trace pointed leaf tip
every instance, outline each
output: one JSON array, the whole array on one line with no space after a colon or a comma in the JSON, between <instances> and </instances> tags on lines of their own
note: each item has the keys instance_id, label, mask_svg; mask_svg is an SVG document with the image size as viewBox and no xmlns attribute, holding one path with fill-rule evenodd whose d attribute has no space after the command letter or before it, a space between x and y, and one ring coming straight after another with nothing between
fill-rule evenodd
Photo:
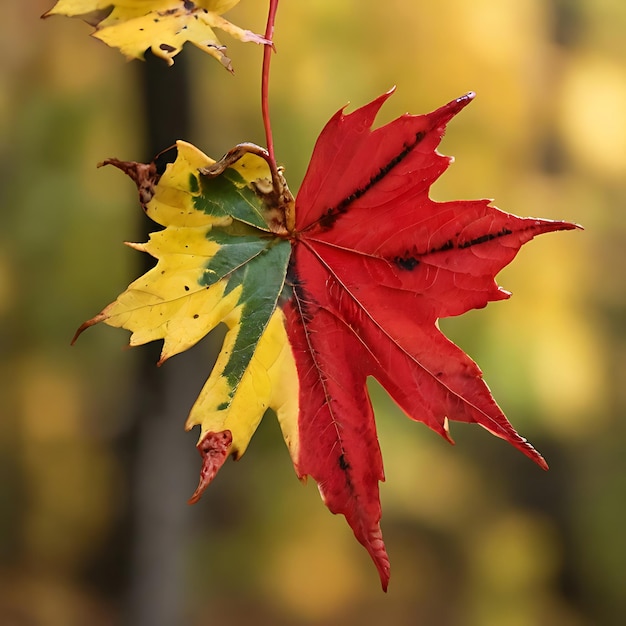
<instances>
[{"instance_id":1,"label":"pointed leaf tip","mask_svg":"<svg viewBox=\"0 0 626 626\"><path fill-rule=\"evenodd\" d=\"M465 106L471 102L476 96L476 94L474 91L470 91L465 94L461 96L454 101L452 102L455 102L463 106Z\"/></svg>"},{"instance_id":2,"label":"pointed leaf tip","mask_svg":"<svg viewBox=\"0 0 626 626\"><path fill-rule=\"evenodd\" d=\"M464 108L473 101L477 93L471 91L453 100L439 109L437 112L445 115L445 123L447 123L450 119L456 115Z\"/></svg>"},{"instance_id":3,"label":"pointed leaf tip","mask_svg":"<svg viewBox=\"0 0 626 626\"><path fill-rule=\"evenodd\" d=\"M106 309L100 313L92 318L84 322L79 326L74 335L70 343L73 346L76 342L82 333L88 328L92 326L105 320L106 318Z\"/></svg>"},{"instance_id":4,"label":"pointed leaf tip","mask_svg":"<svg viewBox=\"0 0 626 626\"><path fill-rule=\"evenodd\" d=\"M160 176L157 170L156 160L146 164L130 161L123 161L116 158L109 158L102 162L98 163L98 167L103 167L107 165L112 165L126 174L136 185L138 190L140 201L144 209L146 205L153 197L155 192L155 188Z\"/></svg>"},{"instance_id":5,"label":"pointed leaf tip","mask_svg":"<svg viewBox=\"0 0 626 626\"><path fill-rule=\"evenodd\" d=\"M518 436L516 432L514 437L504 438L543 470L548 471L549 467L545 459L526 438ZM498 434L493 432L497 436L501 436Z\"/></svg>"},{"instance_id":6,"label":"pointed leaf tip","mask_svg":"<svg viewBox=\"0 0 626 626\"><path fill-rule=\"evenodd\" d=\"M381 530L378 524L376 529L369 535L366 547L370 555L373 560L378 571L383 592L387 592L390 576L390 561L384 543Z\"/></svg>"},{"instance_id":7,"label":"pointed leaf tip","mask_svg":"<svg viewBox=\"0 0 626 626\"><path fill-rule=\"evenodd\" d=\"M232 442L232 433L228 430L218 432L208 432L197 445L203 461L200 476L199 484L194 493L188 501L189 505L198 502L204 491L212 481L217 473L224 463L230 453Z\"/></svg>"}]
</instances>

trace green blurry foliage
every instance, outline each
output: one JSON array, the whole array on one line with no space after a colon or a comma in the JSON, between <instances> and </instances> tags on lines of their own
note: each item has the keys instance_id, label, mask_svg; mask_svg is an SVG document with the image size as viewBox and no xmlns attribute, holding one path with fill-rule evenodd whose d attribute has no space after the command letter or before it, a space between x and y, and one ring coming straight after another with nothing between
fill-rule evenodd
<instances>
[{"instance_id":1,"label":"green blurry foliage","mask_svg":"<svg viewBox=\"0 0 626 626\"><path fill-rule=\"evenodd\" d=\"M406 111L421 113L469 90L477 91L477 100L450 128L441 149L458 160L435 188L436 199L493 197L504 210L581 222L587 231L569 237L538 239L498 280L515 294L511 300L442 323L442 328L479 363L509 418L545 455L552 469L545 475L497 441L457 425L454 450L430 433L392 414L397 411L373 383L388 482L382 486L385 532L394 567L389 595L371 594L375 576L348 529L320 506L313 485L299 488L271 420L265 420L243 462L229 465L195 511L196 528L188 539L187 623L325 624L436 624L440 626L620 625L626 606L623 584L625 502L626 304L622 275L626 268L624 203L626 198L626 9L622 0L499 0L375 3L320 1L281 3L277 23L271 99L276 155L296 190L323 122L342 105L359 106L397 83L381 123ZM125 502L126 483L112 445L124 429L134 352L121 352L125 337L103 328L70 351L68 344L75 328L135 274L133 256L119 242L134 238L135 193L116 172L94 169L103 157L140 158L143 123L137 104L137 71L114 51L87 37L90 28L71 20L38 21L51 2L41 0L4 6L0 61L0 447L0 622L61 626L122 623L119 603L84 577L108 542ZM235 80L190 47L183 51L194 71L195 135L187 138L216 157L243 140L264 143L258 103L248 95L257 92L261 51L228 41L237 73ZM242 2L228 18L262 32L266 3Z\"/></svg>"}]
</instances>

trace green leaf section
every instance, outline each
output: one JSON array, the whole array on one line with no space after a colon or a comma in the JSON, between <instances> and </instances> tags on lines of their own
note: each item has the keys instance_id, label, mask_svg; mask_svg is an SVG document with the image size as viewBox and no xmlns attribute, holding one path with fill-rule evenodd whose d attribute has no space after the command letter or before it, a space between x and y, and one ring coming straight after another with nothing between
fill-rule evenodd
<instances>
[{"instance_id":1,"label":"green leaf section","mask_svg":"<svg viewBox=\"0 0 626 626\"><path fill-rule=\"evenodd\" d=\"M207 234L207 238L219 245L219 249L205 266L204 274L199 281L202 286L209 286L229 276L234 272L260 255L267 249L268 245L273 239L266 236L261 237L264 233L257 235L241 235L231 232L231 228L214 228ZM226 293L230 292L236 285L226 288ZM249 229L252 233L255 229Z\"/></svg>"},{"instance_id":2,"label":"green leaf section","mask_svg":"<svg viewBox=\"0 0 626 626\"><path fill-rule=\"evenodd\" d=\"M212 177L201 175L199 179L199 195L194 197L194 208L216 218L230 217L234 220L230 225L211 229L206 237L220 247L206 264L199 282L204 288L226 279L224 297L240 287L236 308L240 310L236 338L227 362L220 375L226 379L229 390L229 401L233 398L254 354L258 342L276 308L278 299L283 289L291 250L289 241L270 236L268 225L264 217L267 210L263 201L254 191L252 184L233 168L228 167L218 176ZM230 401L219 404L218 408L223 410L229 407Z\"/></svg>"},{"instance_id":3,"label":"green leaf section","mask_svg":"<svg viewBox=\"0 0 626 626\"><path fill-rule=\"evenodd\" d=\"M215 177L201 176L200 180L201 194L194 199L195 208L217 218L229 216L239 221L265 231L270 231L264 216L265 211L262 202L250 185L250 181L246 181L235 169L229 167L220 175Z\"/></svg>"},{"instance_id":4,"label":"green leaf section","mask_svg":"<svg viewBox=\"0 0 626 626\"><path fill-rule=\"evenodd\" d=\"M241 307L237 335L227 363L220 375L227 379L231 400L234 395L245 372L253 356L257 345L277 305L278 298L283 288L291 251L290 241L276 238L231 235L220 229L213 229L207 236L220 245L220 249L206 265L205 273L199 281L202 286L209 286L220 280L227 280L224 296L240 287L237 305ZM218 407L225 410L230 404L226 402Z\"/></svg>"}]
</instances>

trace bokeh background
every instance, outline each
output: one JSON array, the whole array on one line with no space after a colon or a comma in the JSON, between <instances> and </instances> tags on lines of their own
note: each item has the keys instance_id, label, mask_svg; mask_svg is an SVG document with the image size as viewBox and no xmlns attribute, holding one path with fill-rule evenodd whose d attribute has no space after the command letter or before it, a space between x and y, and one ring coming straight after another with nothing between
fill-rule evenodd
<instances>
[{"instance_id":1,"label":"bokeh background","mask_svg":"<svg viewBox=\"0 0 626 626\"><path fill-rule=\"evenodd\" d=\"M451 125L440 149L457 161L433 189L435 199L491 197L508 212L580 222L586 231L544 235L528 245L498 279L514 298L442 323L442 328L479 363L494 394L514 425L543 452L552 468L546 473L478 427L452 424L453 447L403 416L375 383L371 383L388 480L382 486L383 528L393 567L389 593L381 593L375 569L345 523L322 507L314 484L299 485L272 415L266 417L242 461L228 464L197 506L186 506L197 480L196 434L182 431L186 414L207 375L219 335L156 369L158 346L125 351L126 332L103 327L92 328L72 349L68 344L76 327L114 298L145 267L146 260L120 243L145 237L134 185L115 170L94 168L105 157L145 160L173 128L215 158L240 141L264 142L259 111L260 48L224 38L237 71L234 78L190 45L173 65L132 62L88 36L91 27L68 18L38 19L53 1L3 2L0 24L0 625L5 626L202 626L216 623L273 625L618 626L626 613L626 295L626 4L621 0L457 0L433 2L282 1L276 27L277 54L272 67L272 111L277 155L295 192L322 124L343 104L361 105L396 84L398 89L381 114L381 123L407 111L424 113L471 89L479 96ZM244 0L227 18L262 33L266 2ZM175 104L163 107L155 131L154 101Z\"/></svg>"}]
</instances>

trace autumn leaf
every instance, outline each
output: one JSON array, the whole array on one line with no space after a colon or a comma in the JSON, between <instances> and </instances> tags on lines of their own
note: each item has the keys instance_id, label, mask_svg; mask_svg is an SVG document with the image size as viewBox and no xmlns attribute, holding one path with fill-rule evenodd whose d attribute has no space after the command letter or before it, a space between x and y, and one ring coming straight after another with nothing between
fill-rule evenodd
<instances>
[{"instance_id":1,"label":"autumn leaf","mask_svg":"<svg viewBox=\"0 0 626 626\"><path fill-rule=\"evenodd\" d=\"M231 72L232 68L230 59L224 53L226 47L221 44L214 31L218 29L241 41L262 44L272 44L261 36L248 30L241 29L221 16L240 1L237 0L58 0L54 7L43 15L44 18L56 14L82 18L95 27L94 36L110 46L118 48L127 58L143 58L145 50L150 49L157 56L167 61L169 65L173 65L173 57L179 53L185 43L189 41L215 58Z\"/></svg>"},{"instance_id":2,"label":"autumn leaf","mask_svg":"<svg viewBox=\"0 0 626 626\"><path fill-rule=\"evenodd\" d=\"M261 148L242 144L216 163L188 144L179 141L177 159L160 175L155 166L109 160L134 178L147 214L165 228L134 247L158 258L156 266L77 332L100 321L131 330L131 345L164 339L161 361L190 347L221 322L229 328L218 361L189 416L186 427L201 426L198 448L203 458L200 483L191 501L196 501L229 455L240 458L268 407L276 412L299 478L313 477L329 510L343 515L374 561L385 589L389 579L389 564L380 529L379 483L385 476L366 379L374 376L410 418L422 422L451 442L448 420L476 423L515 446L545 470L545 459L512 427L492 397L477 365L441 333L436 321L510 296L495 283L495 275L514 258L522 245L540 233L578 228L571 223L513 216L494 207L487 200L435 202L429 198L429 189L452 161L435 151L451 118L473 99L470 93L425 116L405 115L373 131L374 118L391 91L352 113L337 112L321 133L295 204L282 176Z\"/></svg>"},{"instance_id":3,"label":"autumn leaf","mask_svg":"<svg viewBox=\"0 0 626 626\"><path fill-rule=\"evenodd\" d=\"M117 166L132 177L140 190L140 196L148 217L167 228L151 235L148 244L128 244L159 259L156 266L136 281L113 303L82 326L77 333L98 322L132 330L130 344L134 346L160 339L164 341L159 363L191 347L221 322L229 328L217 362L189 417L188 428L200 423L205 448L212 432L221 445L224 441L223 432L228 431L228 445L219 458L220 465L230 453L237 458L245 451L250 439L267 408L274 409L283 423L286 438L296 428L297 398L290 391L297 386L297 374L287 339L283 313L277 303L283 289L291 249L288 239L275 237L267 224L274 224L269 206L273 198L272 175L266 161L256 154L236 148L233 163L225 169L188 143L178 142L176 159L160 177L155 166L109 160L105 163ZM205 457L215 459L215 452L206 450ZM214 174L199 174L213 167Z\"/></svg>"}]
</instances>

